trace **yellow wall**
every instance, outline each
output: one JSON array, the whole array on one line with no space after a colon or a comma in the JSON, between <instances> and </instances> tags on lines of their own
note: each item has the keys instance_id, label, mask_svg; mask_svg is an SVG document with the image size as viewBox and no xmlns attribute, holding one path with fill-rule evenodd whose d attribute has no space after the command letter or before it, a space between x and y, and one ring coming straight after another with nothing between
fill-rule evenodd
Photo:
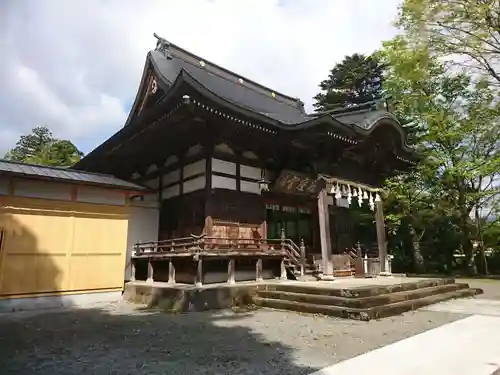
<instances>
[{"instance_id":1,"label":"yellow wall","mask_svg":"<svg viewBox=\"0 0 500 375\"><path fill-rule=\"evenodd\" d=\"M4 231L0 252L0 296L7 296L57 292L87 291L91 290L120 288L123 286L128 222L128 207L97 204L5 196L0 196L0 230Z\"/></svg>"}]
</instances>

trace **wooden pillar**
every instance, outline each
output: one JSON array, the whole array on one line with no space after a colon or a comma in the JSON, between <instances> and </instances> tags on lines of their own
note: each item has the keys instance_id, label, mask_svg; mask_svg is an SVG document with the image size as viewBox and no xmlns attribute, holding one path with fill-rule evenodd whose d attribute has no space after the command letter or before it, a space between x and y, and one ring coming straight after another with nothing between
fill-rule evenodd
<instances>
[{"instance_id":1,"label":"wooden pillar","mask_svg":"<svg viewBox=\"0 0 500 375\"><path fill-rule=\"evenodd\" d=\"M154 271L152 263L150 257L148 260L148 267L147 278L147 282L152 283L154 280Z\"/></svg>"},{"instance_id":2,"label":"wooden pillar","mask_svg":"<svg viewBox=\"0 0 500 375\"><path fill-rule=\"evenodd\" d=\"M387 244L385 227L383 209L383 201L379 201L375 203L375 217L377 237L378 248L380 265L380 275L383 276L390 275L390 272L388 268L388 263Z\"/></svg>"},{"instance_id":3,"label":"wooden pillar","mask_svg":"<svg viewBox=\"0 0 500 375\"><path fill-rule=\"evenodd\" d=\"M333 280L334 278L333 274L332 253L329 212L328 208L327 193L327 189L322 189L319 194L318 199L318 213L320 233L321 252L322 256L323 270L323 280Z\"/></svg>"},{"instance_id":4,"label":"wooden pillar","mask_svg":"<svg viewBox=\"0 0 500 375\"><path fill-rule=\"evenodd\" d=\"M129 280L133 282L136 281L136 272L135 261L133 258L130 260L131 272L131 276Z\"/></svg>"},{"instance_id":5,"label":"wooden pillar","mask_svg":"<svg viewBox=\"0 0 500 375\"><path fill-rule=\"evenodd\" d=\"M256 281L260 282L261 281L263 280L263 274L262 276L263 270L263 261L260 257L256 262Z\"/></svg>"},{"instance_id":6,"label":"wooden pillar","mask_svg":"<svg viewBox=\"0 0 500 375\"><path fill-rule=\"evenodd\" d=\"M306 252L304 240L305 239L301 238L300 245L300 275L303 276L305 275L306 259Z\"/></svg>"},{"instance_id":7,"label":"wooden pillar","mask_svg":"<svg viewBox=\"0 0 500 375\"><path fill-rule=\"evenodd\" d=\"M283 258L281 259L280 268L280 279L285 280L287 280L287 276L285 262L285 258Z\"/></svg>"},{"instance_id":8,"label":"wooden pillar","mask_svg":"<svg viewBox=\"0 0 500 375\"><path fill-rule=\"evenodd\" d=\"M202 286L203 274L203 269L202 258L200 257L198 257L197 261L197 265L195 281L195 285L198 286Z\"/></svg>"},{"instance_id":9,"label":"wooden pillar","mask_svg":"<svg viewBox=\"0 0 500 375\"><path fill-rule=\"evenodd\" d=\"M175 267L173 263L173 259L171 257L169 261L168 279L168 283L170 284L174 284L176 283L175 278Z\"/></svg>"},{"instance_id":10,"label":"wooden pillar","mask_svg":"<svg viewBox=\"0 0 500 375\"><path fill-rule=\"evenodd\" d=\"M235 282L235 260L234 258L230 258L228 262L228 269L227 274L228 272L227 279L227 283L232 284L236 283Z\"/></svg>"}]
</instances>

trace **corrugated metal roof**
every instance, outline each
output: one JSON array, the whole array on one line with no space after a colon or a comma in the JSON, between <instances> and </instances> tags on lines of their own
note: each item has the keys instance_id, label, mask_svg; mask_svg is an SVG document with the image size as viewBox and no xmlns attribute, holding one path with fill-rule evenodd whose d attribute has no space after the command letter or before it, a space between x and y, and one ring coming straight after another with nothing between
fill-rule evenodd
<instances>
[{"instance_id":1,"label":"corrugated metal roof","mask_svg":"<svg viewBox=\"0 0 500 375\"><path fill-rule=\"evenodd\" d=\"M53 167L23 163L0 159L0 175L11 175L39 179L46 179L71 182L87 185L94 185L117 188L127 190L143 191L148 190L147 188L115 177L110 175L94 173L58 167Z\"/></svg>"}]
</instances>

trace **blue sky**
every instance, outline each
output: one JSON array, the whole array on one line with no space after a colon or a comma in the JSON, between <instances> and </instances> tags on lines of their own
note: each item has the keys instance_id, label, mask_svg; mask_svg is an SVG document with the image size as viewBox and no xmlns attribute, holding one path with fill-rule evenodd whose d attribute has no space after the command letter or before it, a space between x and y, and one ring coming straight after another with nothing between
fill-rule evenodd
<instances>
[{"instance_id":1,"label":"blue sky","mask_svg":"<svg viewBox=\"0 0 500 375\"><path fill-rule=\"evenodd\" d=\"M0 13L0 137L0 155L13 146L21 134L29 133L30 129L39 125L47 125L57 137L69 139L87 153L123 126L138 87L147 51L156 47L153 32L209 60L288 95L300 97L310 109L320 81L326 78L329 70L346 55L357 52L371 53L397 32L391 25L397 13L398 0L140 0L93 0L79 1L57 0L3 0Z\"/></svg>"}]
</instances>

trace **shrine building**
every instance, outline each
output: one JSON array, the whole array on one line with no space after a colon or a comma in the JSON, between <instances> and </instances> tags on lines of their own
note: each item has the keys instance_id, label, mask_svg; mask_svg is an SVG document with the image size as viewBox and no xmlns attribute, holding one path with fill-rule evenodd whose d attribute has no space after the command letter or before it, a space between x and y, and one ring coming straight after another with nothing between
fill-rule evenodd
<instances>
[{"instance_id":1,"label":"shrine building","mask_svg":"<svg viewBox=\"0 0 500 375\"><path fill-rule=\"evenodd\" d=\"M267 260L266 256L286 242L294 249L285 266L294 265L299 257L310 265L318 261L323 278L333 277L337 267L331 257L354 248L359 240L352 230L348 207L361 206L374 211L380 271L387 272L387 247L382 208L383 192L379 189L386 178L409 171L418 162L418 156L408 147L402 126L383 102L373 102L323 113L306 113L302 100L281 93L208 61L158 36L156 48L148 53L138 91L129 115L123 127L73 167L80 170L108 174L150 188L153 193L132 200L135 211L129 221L128 258L149 259L141 272L144 278L170 280L175 267L177 281L203 283L222 281L227 266L235 268L237 281L254 277L244 274L257 264L265 278ZM197 244L199 255L187 261L171 257ZM135 243L150 244L151 252L141 250L132 257ZM133 266L125 278L139 278ZM169 270L164 270L160 260L169 260ZM226 255L216 256L217 249L225 247ZM277 246L263 246L269 241L276 241ZM202 266L200 258L212 259ZM249 256L252 251L260 256Z\"/></svg>"}]
</instances>

